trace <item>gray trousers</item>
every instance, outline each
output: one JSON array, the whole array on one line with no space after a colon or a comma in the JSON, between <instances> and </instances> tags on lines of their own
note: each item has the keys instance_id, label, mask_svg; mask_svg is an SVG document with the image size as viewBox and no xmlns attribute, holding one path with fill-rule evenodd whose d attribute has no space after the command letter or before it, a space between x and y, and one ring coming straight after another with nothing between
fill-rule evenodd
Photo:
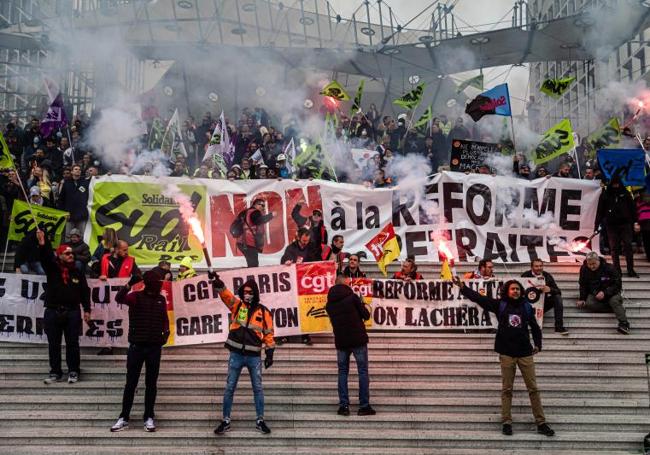
<instances>
[{"instance_id":1,"label":"gray trousers","mask_svg":"<svg viewBox=\"0 0 650 455\"><path fill-rule=\"evenodd\" d=\"M628 323L625 310L623 304L623 300L620 294L617 294L608 299L606 298L600 301L595 298L595 296L590 294L587 298L586 303L584 308L589 311L598 313L609 312L614 312L618 321Z\"/></svg>"}]
</instances>

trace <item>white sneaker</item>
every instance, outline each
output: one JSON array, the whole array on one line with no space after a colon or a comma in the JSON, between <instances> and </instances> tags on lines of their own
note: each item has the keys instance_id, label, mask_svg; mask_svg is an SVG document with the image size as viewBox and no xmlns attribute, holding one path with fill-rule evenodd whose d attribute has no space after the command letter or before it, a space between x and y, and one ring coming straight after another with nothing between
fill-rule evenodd
<instances>
[{"instance_id":1,"label":"white sneaker","mask_svg":"<svg viewBox=\"0 0 650 455\"><path fill-rule=\"evenodd\" d=\"M154 432L156 431L156 427L153 418L148 418L144 423L144 427L145 431L150 432Z\"/></svg>"},{"instance_id":2,"label":"white sneaker","mask_svg":"<svg viewBox=\"0 0 650 455\"><path fill-rule=\"evenodd\" d=\"M120 417L115 424L111 427L110 431L113 432L117 432L128 429L129 425L129 422Z\"/></svg>"},{"instance_id":3,"label":"white sneaker","mask_svg":"<svg viewBox=\"0 0 650 455\"><path fill-rule=\"evenodd\" d=\"M69 374L68 381L70 384L78 382L78 373L74 372L70 372Z\"/></svg>"}]
</instances>

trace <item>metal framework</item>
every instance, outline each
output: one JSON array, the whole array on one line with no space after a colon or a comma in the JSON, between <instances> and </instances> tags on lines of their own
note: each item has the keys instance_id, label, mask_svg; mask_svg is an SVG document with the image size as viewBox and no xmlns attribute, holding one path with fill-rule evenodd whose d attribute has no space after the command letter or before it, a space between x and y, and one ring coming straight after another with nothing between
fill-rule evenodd
<instances>
[{"instance_id":1,"label":"metal framework","mask_svg":"<svg viewBox=\"0 0 650 455\"><path fill-rule=\"evenodd\" d=\"M390 6L382 0L363 0L349 18L340 17L327 0L289 0L285 3L277 0L3 0L0 7L0 110L25 117L42 111L42 73L58 81L73 112L90 111L97 96L97 78L104 77L105 68L95 68L91 57L82 61L72 61L57 53L56 43L74 36L74 30L107 31L117 34L127 43L133 54L115 62L116 78L125 90L138 94L144 89L145 61L177 59L184 55L193 56L202 51L205 58L216 59L221 48L234 48L253 61L258 54L272 55L289 68L299 67L307 60L315 69L376 80L386 95L399 93L408 88L415 75L437 94L444 85L453 93L453 84L445 76L453 73L496 66L548 61L585 61L593 58L584 43L586 28L576 26L580 14L561 17L531 17L526 0L515 0L510 27L487 31L468 30L458 26L453 10L459 0L433 1L409 22L400 23ZM644 3L627 0L640 19L640 26L646 22L650 9ZM623 43L630 39L635 31L622 28L614 38ZM413 27L416 19L426 24Z\"/></svg>"}]
</instances>

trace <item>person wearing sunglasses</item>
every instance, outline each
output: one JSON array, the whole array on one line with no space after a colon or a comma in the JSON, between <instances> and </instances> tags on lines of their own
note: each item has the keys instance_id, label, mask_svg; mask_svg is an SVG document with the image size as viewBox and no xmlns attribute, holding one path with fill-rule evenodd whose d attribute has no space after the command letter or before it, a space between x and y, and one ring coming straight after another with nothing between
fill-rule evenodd
<instances>
[{"instance_id":1,"label":"person wearing sunglasses","mask_svg":"<svg viewBox=\"0 0 650 455\"><path fill-rule=\"evenodd\" d=\"M36 233L39 250L40 261L47 278L47 284L44 300L44 328L48 339L49 351L50 374L44 381L45 385L63 381L63 372L61 366L61 351L62 337L65 336L66 346L66 362L68 369L68 383L75 383L79 380L80 364L80 357L79 340L82 316L79 306L83 307L83 319L87 324L90 319L90 290L84 274L75 267L74 256L71 246L64 244L59 246L54 255L51 246L44 232L39 229Z\"/></svg>"}]
</instances>

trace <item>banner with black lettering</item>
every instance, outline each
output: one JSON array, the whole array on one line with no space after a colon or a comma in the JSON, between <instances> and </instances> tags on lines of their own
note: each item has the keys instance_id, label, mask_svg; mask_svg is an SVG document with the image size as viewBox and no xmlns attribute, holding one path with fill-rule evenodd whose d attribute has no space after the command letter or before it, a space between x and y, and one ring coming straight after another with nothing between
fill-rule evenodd
<instances>
[{"instance_id":1,"label":"banner with black lettering","mask_svg":"<svg viewBox=\"0 0 650 455\"><path fill-rule=\"evenodd\" d=\"M90 220L86 227L85 237L92 251L97 245L97 237L108 227L114 228L119 238L128 242L130 253L141 266L153 266L163 259L177 265L186 255L199 267L206 266L200 245L183 220L177 202L163 194L168 184L175 184L190 199L203 227L208 252L213 263L224 268L245 267L246 261L229 229L234 219L258 197L266 202L264 213L274 215L260 228L264 234L260 265L278 265L284 251L293 240L299 227L305 226L314 210L321 210L329 239L338 234L345 238L344 251L370 253L365 246L387 223L392 223L402 245L400 257L414 256L417 261L439 261L437 247L431 239L444 234L453 242L457 261L473 261L484 258L505 262L526 262L535 257L548 261L574 261L584 256L584 251L573 248L593 233L596 210L601 189L597 182L556 178L529 180L507 177L451 172L442 172L420 182L406 181L394 188L374 189L359 185L317 180L260 180L240 181L115 175L92 180L89 202ZM595 238L590 247L597 248L598 242Z\"/></svg>"},{"instance_id":2,"label":"banner with black lettering","mask_svg":"<svg viewBox=\"0 0 650 455\"><path fill-rule=\"evenodd\" d=\"M430 330L487 329L497 326L496 318L461 296L449 281L433 280L416 281L357 279L349 282L354 291L363 298L372 316L366 325L370 329ZM327 294L335 280L335 266L332 261L288 266L279 266L227 271L220 275L227 288L236 291L247 281L254 280L260 289L260 300L272 313L276 337L332 331L326 310ZM225 342L229 331L229 311L208 281L206 275L178 282L165 282L161 293L166 299L171 332L167 346ZM35 343L47 343L43 320L45 276L0 273L0 341ZM128 347L129 320L127 306L116 303L115 296L127 279L110 279L106 281L89 280L91 291L91 320L82 324L81 346L101 346ZM543 280L518 278L525 288L525 296L535 307L535 316L540 322L543 315L543 293L537 290L545 284ZM480 281L470 280L465 283L484 295L496 298L501 281Z\"/></svg>"},{"instance_id":3,"label":"banner with black lettering","mask_svg":"<svg viewBox=\"0 0 650 455\"><path fill-rule=\"evenodd\" d=\"M496 314L485 309L463 297L459 288L454 286L450 281L434 280L405 281L399 280L362 280L351 280L351 287L364 298L364 302L371 313L372 319L367 324L368 329L395 330L418 330L430 331L439 330L492 329L498 326L498 318ZM524 295L533 307L534 313L531 317L535 317L541 328L544 314L544 294L537 289L545 285L543 277L537 280L517 278L511 277L520 281L525 288ZM495 299L499 297L500 286L507 280L469 280L464 283L481 294Z\"/></svg>"}]
</instances>

